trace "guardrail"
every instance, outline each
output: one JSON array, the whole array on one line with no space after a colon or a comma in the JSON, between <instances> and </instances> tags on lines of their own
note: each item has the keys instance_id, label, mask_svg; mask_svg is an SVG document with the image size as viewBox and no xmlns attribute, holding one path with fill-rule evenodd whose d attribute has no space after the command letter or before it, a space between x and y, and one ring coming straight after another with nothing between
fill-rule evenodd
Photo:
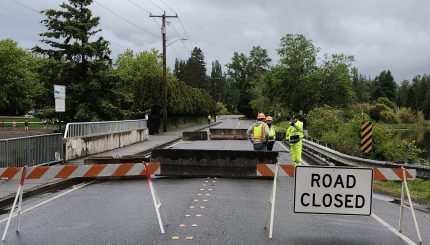
<instances>
[{"instance_id":1,"label":"guardrail","mask_svg":"<svg viewBox=\"0 0 430 245\"><path fill-rule=\"evenodd\" d=\"M147 128L147 120L143 119L138 120L134 120L114 121L92 122L70 123L67 124L65 129L64 138L85 137L117 133L125 132L133 130L138 130Z\"/></svg>"},{"instance_id":2,"label":"guardrail","mask_svg":"<svg viewBox=\"0 0 430 245\"><path fill-rule=\"evenodd\" d=\"M26 165L30 166L58 162L63 160L63 138L61 133L54 134L50 134L15 138L13 138L0 140L0 168L9 167L21 167Z\"/></svg>"},{"instance_id":3,"label":"guardrail","mask_svg":"<svg viewBox=\"0 0 430 245\"><path fill-rule=\"evenodd\" d=\"M381 161L369 159L362 158L348 155L337 151L330 148L308 140L303 139L303 148L308 152L312 152L316 154L325 160L329 164L348 166L363 166L376 167L374 166L383 167L403 167L417 170L417 177L421 178L430 179L430 168L425 166L419 165L400 164L387 161Z\"/></svg>"}]
</instances>

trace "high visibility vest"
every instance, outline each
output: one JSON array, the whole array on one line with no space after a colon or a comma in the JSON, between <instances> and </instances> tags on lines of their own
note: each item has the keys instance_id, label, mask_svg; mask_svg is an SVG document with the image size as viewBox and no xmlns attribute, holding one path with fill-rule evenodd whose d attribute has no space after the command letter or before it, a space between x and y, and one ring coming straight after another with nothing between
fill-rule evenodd
<instances>
[{"instance_id":1,"label":"high visibility vest","mask_svg":"<svg viewBox=\"0 0 430 245\"><path fill-rule=\"evenodd\" d=\"M262 123L258 125L259 126L254 125L253 134L253 138L255 143L260 143L265 141L265 136L264 125L266 124Z\"/></svg>"},{"instance_id":2,"label":"high visibility vest","mask_svg":"<svg viewBox=\"0 0 430 245\"><path fill-rule=\"evenodd\" d=\"M269 129L269 135L268 140L271 141L275 141L276 137L276 132L274 128L274 126L271 126Z\"/></svg>"},{"instance_id":3,"label":"high visibility vest","mask_svg":"<svg viewBox=\"0 0 430 245\"><path fill-rule=\"evenodd\" d=\"M290 126L287 130L287 139L288 139L290 143L296 143L298 142L304 137L303 132L303 124L301 121L297 121L295 125L296 126Z\"/></svg>"}]
</instances>

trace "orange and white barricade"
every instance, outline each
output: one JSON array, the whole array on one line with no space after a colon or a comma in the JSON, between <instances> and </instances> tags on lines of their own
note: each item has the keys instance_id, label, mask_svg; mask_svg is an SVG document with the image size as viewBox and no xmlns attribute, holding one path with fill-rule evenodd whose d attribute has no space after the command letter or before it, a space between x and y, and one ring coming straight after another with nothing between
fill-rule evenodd
<instances>
[{"instance_id":1,"label":"orange and white barricade","mask_svg":"<svg viewBox=\"0 0 430 245\"><path fill-rule=\"evenodd\" d=\"M161 220L160 209L167 224L167 219L160 200L155 189L152 182L151 175L157 174L159 173L160 163L156 162L152 163L144 163L105 164L83 165L63 165L28 167L18 167L0 168L0 180L13 180L20 177L19 185L7 222L2 238L4 242L12 217L14 216L15 208L18 201L18 209L16 215L18 218L16 231L19 232L20 217L22 205L22 201L23 189L25 180L50 179L63 179L83 177L85 178L112 177L141 176L147 178L157 217L161 232L163 235L165 233L162 218Z\"/></svg>"},{"instance_id":2,"label":"orange and white barricade","mask_svg":"<svg viewBox=\"0 0 430 245\"><path fill-rule=\"evenodd\" d=\"M401 201L400 206L399 227L399 231L401 234L403 227L403 218L404 208L409 208L411 211L413 220L419 243L422 243L422 240L417 221L407 182L407 181L416 179L416 169L407 169L402 167L400 168L373 168L373 180L387 180L402 181ZM273 229L275 205L276 199L277 181L278 177L295 177L295 167L291 164L282 164L279 163L275 164L257 164L256 168L257 176L265 176L274 178L271 195L270 194L269 204L270 204L266 221L265 228L269 227L269 238L273 238ZM408 199L409 205L405 205L405 192ZM372 213L375 219L380 219L379 217L375 218L375 215Z\"/></svg>"}]
</instances>

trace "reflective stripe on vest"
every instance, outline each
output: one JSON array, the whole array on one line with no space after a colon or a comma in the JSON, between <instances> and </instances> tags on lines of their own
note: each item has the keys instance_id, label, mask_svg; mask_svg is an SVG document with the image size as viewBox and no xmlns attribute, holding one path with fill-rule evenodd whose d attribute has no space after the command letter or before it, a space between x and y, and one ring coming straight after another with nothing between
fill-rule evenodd
<instances>
[{"instance_id":1,"label":"reflective stripe on vest","mask_svg":"<svg viewBox=\"0 0 430 245\"><path fill-rule=\"evenodd\" d=\"M261 125L255 126L254 127L253 134L254 142L259 143L264 141L265 140L264 123L259 124Z\"/></svg>"}]
</instances>

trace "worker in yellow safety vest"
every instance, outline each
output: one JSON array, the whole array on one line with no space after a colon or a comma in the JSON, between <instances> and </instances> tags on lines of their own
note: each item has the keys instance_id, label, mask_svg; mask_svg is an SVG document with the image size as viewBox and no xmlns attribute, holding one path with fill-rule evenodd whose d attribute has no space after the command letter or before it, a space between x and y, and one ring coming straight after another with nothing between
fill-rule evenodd
<instances>
[{"instance_id":1,"label":"worker in yellow safety vest","mask_svg":"<svg viewBox=\"0 0 430 245\"><path fill-rule=\"evenodd\" d=\"M303 122L299 121L295 116L292 116L290 121L290 125L286 132L286 139L289 141L290 145L291 154L292 160L295 166L301 165L302 157L302 138L304 137L303 130Z\"/></svg>"},{"instance_id":2,"label":"worker in yellow safety vest","mask_svg":"<svg viewBox=\"0 0 430 245\"><path fill-rule=\"evenodd\" d=\"M257 121L247 130L247 136L251 141L253 144L254 150L266 150L267 148L267 141L269 134L269 129L267 125L264 121L266 117L263 113L259 113L257 117Z\"/></svg>"},{"instance_id":3,"label":"worker in yellow safety vest","mask_svg":"<svg viewBox=\"0 0 430 245\"><path fill-rule=\"evenodd\" d=\"M266 124L268 125L269 131L268 139L267 144L267 149L268 151L272 151L273 147L275 143L276 137L276 132L274 126L272 125L273 119L271 116L267 116L266 119Z\"/></svg>"}]
</instances>

